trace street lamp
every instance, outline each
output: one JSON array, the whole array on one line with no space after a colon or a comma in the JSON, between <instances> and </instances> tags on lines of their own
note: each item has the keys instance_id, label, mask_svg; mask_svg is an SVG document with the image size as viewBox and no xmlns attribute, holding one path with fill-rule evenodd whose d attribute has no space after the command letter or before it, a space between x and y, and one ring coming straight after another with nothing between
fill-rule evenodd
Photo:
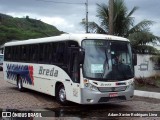
<instances>
[{"instance_id":1,"label":"street lamp","mask_svg":"<svg viewBox=\"0 0 160 120\"><path fill-rule=\"evenodd\" d=\"M86 18L85 22L86 26L86 33L88 33L88 0L86 0L85 7L86 5Z\"/></svg>"}]
</instances>

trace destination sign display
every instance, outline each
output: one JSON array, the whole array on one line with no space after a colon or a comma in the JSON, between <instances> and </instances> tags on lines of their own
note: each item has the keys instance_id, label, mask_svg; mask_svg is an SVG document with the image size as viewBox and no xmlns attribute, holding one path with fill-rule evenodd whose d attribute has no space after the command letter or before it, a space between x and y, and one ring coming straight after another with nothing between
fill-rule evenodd
<instances>
[{"instance_id":1,"label":"destination sign display","mask_svg":"<svg viewBox=\"0 0 160 120\"><path fill-rule=\"evenodd\" d=\"M104 46L105 45L105 41L99 40L86 40L85 42L84 40L84 45L87 46Z\"/></svg>"}]
</instances>

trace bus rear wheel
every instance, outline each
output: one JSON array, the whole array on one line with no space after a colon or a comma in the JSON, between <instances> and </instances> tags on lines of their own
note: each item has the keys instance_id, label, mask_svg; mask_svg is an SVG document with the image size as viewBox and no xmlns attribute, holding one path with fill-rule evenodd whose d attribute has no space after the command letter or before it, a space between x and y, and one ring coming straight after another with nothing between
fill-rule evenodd
<instances>
[{"instance_id":1,"label":"bus rear wheel","mask_svg":"<svg viewBox=\"0 0 160 120\"><path fill-rule=\"evenodd\" d=\"M57 100L60 104L65 105L69 102L66 100L66 92L63 84L62 84L60 85L59 85L57 90L56 97Z\"/></svg>"},{"instance_id":2,"label":"bus rear wheel","mask_svg":"<svg viewBox=\"0 0 160 120\"><path fill-rule=\"evenodd\" d=\"M22 92L24 90L21 77L19 76L18 75L17 82L17 86L18 90Z\"/></svg>"}]
</instances>

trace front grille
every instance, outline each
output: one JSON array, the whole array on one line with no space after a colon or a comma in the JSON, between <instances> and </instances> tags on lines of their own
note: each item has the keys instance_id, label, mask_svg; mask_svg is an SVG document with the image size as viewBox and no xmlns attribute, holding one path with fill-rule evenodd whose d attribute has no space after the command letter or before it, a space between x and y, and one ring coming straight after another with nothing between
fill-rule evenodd
<instances>
[{"instance_id":1,"label":"front grille","mask_svg":"<svg viewBox=\"0 0 160 120\"><path fill-rule=\"evenodd\" d=\"M118 87L98 87L99 91L102 92L114 92L125 91L127 87L128 86L122 86Z\"/></svg>"},{"instance_id":2,"label":"front grille","mask_svg":"<svg viewBox=\"0 0 160 120\"><path fill-rule=\"evenodd\" d=\"M118 96L116 97L101 97L99 101L98 100L99 103L106 102L110 102L117 101L126 100L126 97L124 96Z\"/></svg>"}]
</instances>

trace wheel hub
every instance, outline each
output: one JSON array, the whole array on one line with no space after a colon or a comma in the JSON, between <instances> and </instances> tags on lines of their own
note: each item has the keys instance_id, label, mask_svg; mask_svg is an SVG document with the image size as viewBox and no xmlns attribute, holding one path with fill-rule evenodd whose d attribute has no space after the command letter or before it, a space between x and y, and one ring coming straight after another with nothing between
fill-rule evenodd
<instances>
[{"instance_id":1,"label":"wheel hub","mask_svg":"<svg viewBox=\"0 0 160 120\"><path fill-rule=\"evenodd\" d=\"M59 97L62 102L64 102L66 99L66 93L64 89L61 89L59 92Z\"/></svg>"},{"instance_id":2,"label":"wheel hub","mask_svg":"<svg viewBox=\"0 0 160 120\"><path fill-rule=\"evenodd\" d=\"M18 84L18 86L21 90L21 81L19 79Z\"/></svg>"}]
</instances>

